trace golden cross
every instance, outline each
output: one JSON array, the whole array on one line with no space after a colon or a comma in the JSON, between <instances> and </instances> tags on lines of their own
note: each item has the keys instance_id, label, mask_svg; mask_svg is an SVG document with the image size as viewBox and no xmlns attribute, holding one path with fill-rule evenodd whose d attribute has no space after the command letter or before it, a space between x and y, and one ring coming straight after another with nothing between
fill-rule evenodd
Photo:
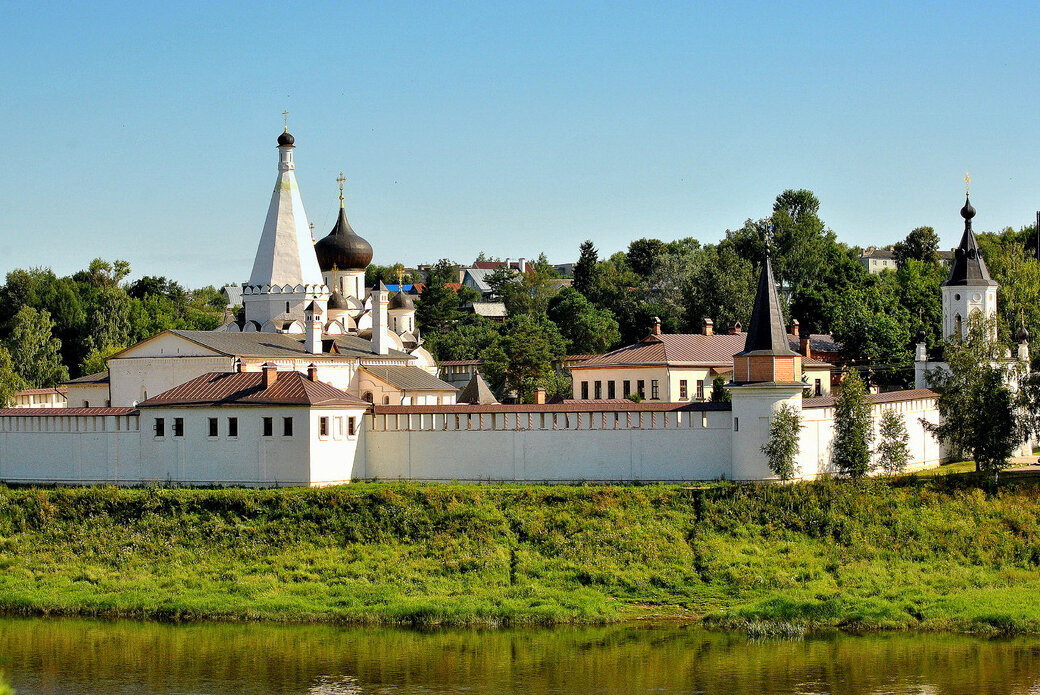
<instances>
[{"instance_id":1,"label":"golden cross","mask_svg":"<svg viewBox=\"0 0 1040 695\"><path fill-rule=\"evenodd\" d=\"M968 172L966 172L964 179L966 186L966 194L970 194L970 188L971 180L972 180Z\"/></svg>"},{"instance_id":2,"label":"golden cross","mask_svg":"<svg viewBox=\"0 0 1040 695\"><path fill-rule=\"evenodd\" d=\"M339 191L340 193L339 198L342 206L344 199L343 191L344 189L344 183L346 180L342 170L336 180L339 185Z\"/></svg>"},{"instance_id":3,"label":"golden cross","mask_svg":"<svg viewBox=\"0 0 1040 695\"><path fill-rule=\"evenodd\" d=\"M398 290L401 291L403 286L402 281L404 271L400 264L397 265L396 272L398 283Z\"/></svg>"},{"instance_id":4,"label":"golden cross","mask_svg":"<svg viewBox=\"0 0 1040 695\"><path fill-rule=\"evenodd\" d=\"M288 114L289 114L288 110L284 110L283 112L284 128L285 132L288 132Z\"/></svg>"}]
</instances>

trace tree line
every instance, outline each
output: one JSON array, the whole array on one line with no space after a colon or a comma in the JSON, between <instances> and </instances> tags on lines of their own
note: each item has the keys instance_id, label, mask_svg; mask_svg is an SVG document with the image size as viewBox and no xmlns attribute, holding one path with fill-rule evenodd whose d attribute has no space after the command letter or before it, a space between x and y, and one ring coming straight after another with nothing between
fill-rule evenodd
<instances>
[{"instance_id":1,"label":"tree line","mask_svg":"<svg viewBox=\"0 0 1040 695\"><path fill-rule=\"evenodd\" d=\"M56 387L72 378L104 370L107 357L128 346L168 329L211 330L223 323L226 302L221 292L211 286L189 291L166 277L146 276L132 282L126 280L132 269L127 261L94 259L86 269L61 278L48 268L15 269L7 274L5 283L0 289L0 402L7 402L12 392L18 389Z\"/></svg>"}]
</instances>

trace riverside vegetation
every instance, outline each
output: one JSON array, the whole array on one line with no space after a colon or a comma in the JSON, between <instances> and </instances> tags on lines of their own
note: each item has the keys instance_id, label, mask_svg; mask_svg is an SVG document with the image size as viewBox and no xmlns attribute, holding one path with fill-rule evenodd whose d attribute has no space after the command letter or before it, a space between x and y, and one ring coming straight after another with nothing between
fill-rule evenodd
<instances>
[{"instance_id":1,"label":"riverside vegetation","mask_svg":"<svg viewBox=\"0 0 1040 695\"><path fill-rule=\"evenodd\" d=\"M705 620L706 624L763 634L786 634L824 628L957 630L995 633L1040 632L1040 486L1021 480L985 492L973 475L772 485L528 486L363 483L324 489L0 489L0 610L8 614L73 615L180 620L257 620L410 625L504 625L606 622L642 618Z\"/></svg>"}]
</instances>

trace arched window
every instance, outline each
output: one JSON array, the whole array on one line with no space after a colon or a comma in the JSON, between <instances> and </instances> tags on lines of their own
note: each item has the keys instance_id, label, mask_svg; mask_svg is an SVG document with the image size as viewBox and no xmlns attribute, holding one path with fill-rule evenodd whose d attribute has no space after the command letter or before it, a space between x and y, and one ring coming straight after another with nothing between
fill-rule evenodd
<instances>
[{"instance_id":1,"label":"arched window","mask_svg":"<svg viewBox=\"0 0 1040 695\"><path fill-rule=\"evenodd\" d=\"M387 395L383 397L383 404L385 405L389 405L390 403L390 397Z\"/></svg>"},{"instance_id":2,"label":"arched window","mask_svg":"<svg viewBox=\"0 0 1040 695\"><path fill-rule=\"evenodd\" d=\"M959 313L955 315L955 334L957 339L959 340L963 338L962 327L962 319Z\"/></svg>"},{"instance_id":3,"label":"arched window","mask_svg":"<svg viewBox=\"0 0 1040 695\"><path fill-rule=\"evenodd\" d=\"M363 394L362 399L370 403L374 403L374 398L372 393L373 392L367 391Z\"/></svg>"}]
</instances>

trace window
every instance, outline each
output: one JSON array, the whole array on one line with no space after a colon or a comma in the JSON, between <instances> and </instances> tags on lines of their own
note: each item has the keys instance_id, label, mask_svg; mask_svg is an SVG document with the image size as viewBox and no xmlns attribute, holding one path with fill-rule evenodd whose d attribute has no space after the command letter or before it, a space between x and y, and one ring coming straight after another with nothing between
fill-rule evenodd
<instances>
[{"instance_id":1,"label":"window","mask_svg":"<svg viewBox=\"0 0 1040 695\"><path fill-rule=\"evenodd\" d=\"M587 400L589 397L589 386L588 381L582 381L581 384L581 396L580 396L582 400Z\"/></svg>"},{"instance_id":2,"label":"window","mask_svg":"<svg viewBox=\"0 0 1040 695\"><path fill-rule=\"evenodd\" d=\"M644 380L637 380L636 385L637 383L637 393L640 398L645 398L645 384Z\"/></svg>"},{"instance_id":3,"label":"window","mask_svg":"<svg viewBox=\"0 0 1040 695\"><path fill-rule=\"evenodd\" d=\"M624 380L623 383L622 396L627 397L632 394L631 388L631 384L630 380Z\"/></svg>"},{"instance_id":4,"label":"window","mask_svg":"<svg viewBox=\"0 0 1040 695\"><path fill-rule=\"evenodd\" d=\"M705 384L704 380L697 380L696 395L697 400L704 400L705 396Z\"/></svg>"},{"instance_id":5,"label":"window","mask_svg":"<svg viewBox=\"0 0 1040 695\"><path fill-rule=\"evenodd\" d=\"M228 436L237 438L238 434L238 417L228 417Z\"/></svg>"},{"instance_id":6,"label":"window","mask_svg":"<svg viewBox=\"0 0 1040 695\"><path fill-rule=\"evenodd\" d=\"M602 398L602 381L596 380L594 386L594 398L598 400Z\"/></svg>"},{"instance_id":7,"label":"window","mask_svg":"<svg viewBox=\"0 0 1040 695\"><path fill-rule=\"evenodd\" d=\"M610 380L607 384L607 398L612 400L616 398L616 382Z\"/></svg>"},{"instance_id":8,"label":"window","mask_svg":"<svg viewBox=\"0 0 1040 695\"><path fill-rule=\"evenodd\" d=\"M165 437L165 423L164 418L156 418L154 422L154 433L156 437Z\"/></svg>"},{"instance_id":9,"label":"window","mask_svg":"<svg viewBox=\"0 0 1040 695\"><path fill-rule=\"evenodd\" d=\"M285 312L288 313L290 312L290 302L287 301L286 304Z\"/></svg>"},{"instance_id":10,"label":"window","mask_svg":"<svg viewBox=\"0 0 1040 695\"><path fill-rule=\"evenodd\" d=\"M283 417L283 436L288 437L293 437L293 417Z\"/></svg>"},{"instance_id":11,"label":"window","mask_svg":"<svg viewBox=\"0 0 1040 695\"><path fill-rule=\"evenodd\" d=\"M214 418L210 417L212 418L208 418L208 437L218 437L218 418Z\"/></svg>"},{"instance_id":12,"label":"window","mask_svg":"<svg viewBox=\"0 0 1040 695\"><path fill-rule=\"evenodd\" d=\"M814 396L822 396L822 386L821 379L815 379L814 386Z\"/></svg>"},{"instance_id":13,"label":"window","mask_svg":"<svg viewBox=\"0 0 1040 695\"><path fill-rule=\"evenodd\" d=\"M374 403L374 398L372 392L368 391L366 391L363 395L362 399L366 401L369 403Z\"/></svg>"},{"instance_id":14,"label":"window","mask_svg":"<svg viewBox=\"0 0 1040 695\"><path fill-rule=\"evenodd\" d=\"M390 399L389 395L385 395L383 398L383 404L385 405L389 405L390 403Z\"/></svg>"},{"instance_id":15,"label":"window","mask_svg":"<svg viewBox=\"0 0 1040 695\"><path fill-rule=\"evenodd\" d=\"M680 400L686 400L688 397L688 380L679 380L679 396Z\"/></svg>"},{"instance_id":16,"label":"window","mask_svg":"<svg viewBox=\"0 0 1040 695\"><path fill-rule=\"evenodd\" d=\"M659 400L659 380L655 379L651 381L651 400Z\"/></svg>"},{"instance_id":17,"label":"window","mask_svg":"<svg viewBox=\"0 0 1040 695\"><path fill-rule=\"evenodd\" d=\"M323 437L327 437L329 432L329 417L321 417L319 420L319 436Z\"/></svg>"},{"instance_id":18,"label":"window","mask_svg":"<svg viewBox=\"0 0 1040 695\"><path fill-rule=\"evenodd\" d=\"M343 417L336 417L334 420L335 429L334 427L334 435L336 439L341 439L343 435Z\"/></svg>"},{"instance_id":19,"label":"window","mask_svg":"<svg viewBox=\"0 0 1040 695\"><path fill-rule=\"evenodd\" d=\"M734 416L733 420L734 426L733 431L735 432L739 432L739 418Z\"/></svg>"},{"instance_id":20,"label":"window","mask_svg":"<svg viewBox=\"0 0 1040 695\"><path fill-rule=\"evenodd\" d=\"M273 436L273 417L262 417L262 436L267 437Z\"/></svg>"},{"instance_id":21,"label":"window","mask_svg":"<svg viewBox=\"0 0 1040 695\"><path fill-rule=\"evenodd\" d=\"M353 417L349 417L347 423L348 421L348 436L356 436L356 419Z\"/></svg>"},{"instance_id":22,"label":"window","mask_svg":"<svg viewBox=\"0 0 1040 695\"><path fill-rule=\"evenodd\" d=\"M175 418L173 426L173 437L184 437L184 423L183 418Z\"/></svg>"}]
</instances>

